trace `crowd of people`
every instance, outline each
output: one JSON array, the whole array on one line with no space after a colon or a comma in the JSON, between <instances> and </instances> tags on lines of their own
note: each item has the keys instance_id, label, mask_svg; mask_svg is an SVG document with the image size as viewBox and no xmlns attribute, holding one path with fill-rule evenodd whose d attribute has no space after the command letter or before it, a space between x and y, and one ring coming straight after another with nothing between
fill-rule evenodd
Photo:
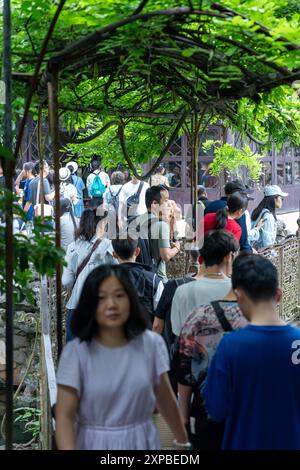
<instances>
[{"instance_id":1,"label":"crowd of people","mask_svg":"<svg viewBox=\"0 0 300 470\"><path fill-rule=\"evenodd\" d=\"M149 183L133 176L129 181L120 169L108 176L98 160L92 163L91 172L85 183L77 173L77 162L70 162L60 169L61 223L62 246L66 252L62 280L63 286L71 291L67 306L66 341L57 370L58 395L55 412L57 445L59 449L155 450L160 448L159 435L153 423L153 414L160 412L174 435L174 448L204 450L229 449L300 449L299 419L300 415L300 375L295 351L300 343L300 330L284 322L278 315L277 306L281 293L275 266L256 251L276 242L276 212L287 195L276 185L265 186L263 200L251 215L247 211L249 192L242 181L234 180L225 185L225 196L215 201L209 201L203 187L199 187L199 202L203 207L204 241L201 248L194 247L190 254L192 269L182 278L168 279L167 264L182 250L175 223L181 219L180 208L169 197L169 188L160 167ZM24 179L22 204L30 221L40 214L41 193L44 197L44 206L52 207L54 196L53 184L48 179L49 165L26 163L16 182L16 192ZM89 208L85 208L83 192L86 186L90 202Z\"/></svg>"}]
</instances>

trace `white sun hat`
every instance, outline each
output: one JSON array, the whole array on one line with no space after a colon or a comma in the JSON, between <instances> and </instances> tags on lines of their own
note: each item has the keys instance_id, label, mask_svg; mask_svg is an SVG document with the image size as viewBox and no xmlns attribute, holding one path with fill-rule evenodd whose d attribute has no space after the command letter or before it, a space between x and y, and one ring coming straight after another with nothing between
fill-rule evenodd
<instances>
[{"instance_id":1,"label":"white sun hat","mask_svg":"<svg viewBox=\"0 0 300 470\"><path fill-rule=\"evenodd\" d=\"M68 169L70 165L71 167L72 165L73 171L70 170L73 175L74 172L75 174L78 169L78 164L76 162L72 161L71 161L67 163L66 166Z\"/></svg>"},{"instance_id":2,"label":"white sun hat","mask_svg":"<svg viewBox=\"0 0 300 470\"><path fill-rule=\"evenodd\" d=\"M288 193L283 192L279 186L277 185L266 185L264 189L264 195L267 196L279 196L284 197L288 196Z\"/></svg>"},{"instance_id":3,"label":"white sun hat","mask_svg":"<svg viewBox=\"0 0 300 470\"><path fill-rule=\"evenodd\" d=\"M66 181L70 178L71 174L70 170L66 167L63 167L59 169L59 178L62 182Z\"/></svg>"}]
</instances>

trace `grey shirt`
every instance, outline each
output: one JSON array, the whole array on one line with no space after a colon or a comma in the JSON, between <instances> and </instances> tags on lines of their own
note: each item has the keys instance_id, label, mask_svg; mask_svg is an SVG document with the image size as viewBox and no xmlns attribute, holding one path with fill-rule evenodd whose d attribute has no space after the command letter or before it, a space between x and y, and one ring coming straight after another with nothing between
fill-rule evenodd
<instances>
[{"instance_id":1,"label":"grey shirt","mask_svg":"<svg viewBox=\"0 0 300 470\"><path fill-rule=\"evenodd\" d=\"M182 328L187 318L191 311L203 304L208 304L213 301L225 298L231 289L231 278L223 279L212 279L203 277L195 281L178 287L175 292L172 303L171 316L172 331L178 337Z\"/></svg>"},{"instance_id":2,"label":"grey shirt","mask_svg":"<svg viewBox=\"0 0 300 470\"><path fill-rule=\"evenodd\" d=\"M40 191L40 197L38 202L37 200L37 196L38 184L40 180L40 177L38 176L31 181L29 186L30 192L30 201L33 206L34 207L37 203L41 203L41 188ZM43 179L44 189L44 195L47 195L51 193L52 191L51 192L49 181L45 178ZM45 204L49 204L49 203L45 198L44 201Z\"/></svg>"},{"instance_id":3,"label":"grey shirt","mask_svg":"<svg viewBox=\"0 0 300 470\"><path fill-rule=\"evenodd\" d=\"M75 241L75 229L73 221L71 216L69 212L67 212L60 217L61 231L61 247L65 250L67 250L68 246L73 242ZM74 217L76 228L78 228L79 224L79 219L75 217Z\"/></svg>"}]
</instances>

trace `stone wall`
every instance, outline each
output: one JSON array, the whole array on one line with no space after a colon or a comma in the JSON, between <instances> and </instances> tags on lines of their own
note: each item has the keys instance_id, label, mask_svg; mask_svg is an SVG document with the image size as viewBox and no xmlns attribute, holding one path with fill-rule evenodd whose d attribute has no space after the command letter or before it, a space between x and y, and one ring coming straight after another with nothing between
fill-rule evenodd
<instances>
[{"instance_id":1,"label":"stone wall","mask_svg":"<svg viewBox=\"0 0 300 470\"><path fill-rule=\"evenodd\" d=\"M37 327L38 312L32 311L33 312L24 311L20 305L20 310L15 312L14 327L14 360L13 364L14 368L14 387L16 391L22 380L22 386L14 403L14 408L29 406L35 407L37 403L39 374L39 341L37 341L32 363L23 382L23 380L31 356L34 348ZM6 366L5 351L5 310L0 308L0 417L2 417L5 411L5 370ZM25 307L28 311L28 306Z\"/></svg>"}]
</instances>

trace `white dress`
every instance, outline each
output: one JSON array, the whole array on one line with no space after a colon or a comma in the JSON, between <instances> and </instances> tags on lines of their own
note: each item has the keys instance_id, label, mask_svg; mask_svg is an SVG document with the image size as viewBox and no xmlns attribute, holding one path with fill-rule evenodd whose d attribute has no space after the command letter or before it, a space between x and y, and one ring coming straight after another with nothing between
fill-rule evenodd
<instances>
[{"instance_id":1,"label":"white dress","mask_svg":"<svg viewBox=\"0 0 300 470\"><path fill-rule=\"evenodd\" d=\"M152 417L156 402L154 388L159 382L160 376L169 369L169 362L167 349L161 336L146 329L143 334L138 336L122 347L110 348L104 346L94 338L90 343L76 339L68 343L65 347L60 358L57 376L57 384L73 387L77 390L80 400L76 444L76 449L91 450L160 450L160 444L158 432L153 422Z\"/></svg>"}]
</instances>

